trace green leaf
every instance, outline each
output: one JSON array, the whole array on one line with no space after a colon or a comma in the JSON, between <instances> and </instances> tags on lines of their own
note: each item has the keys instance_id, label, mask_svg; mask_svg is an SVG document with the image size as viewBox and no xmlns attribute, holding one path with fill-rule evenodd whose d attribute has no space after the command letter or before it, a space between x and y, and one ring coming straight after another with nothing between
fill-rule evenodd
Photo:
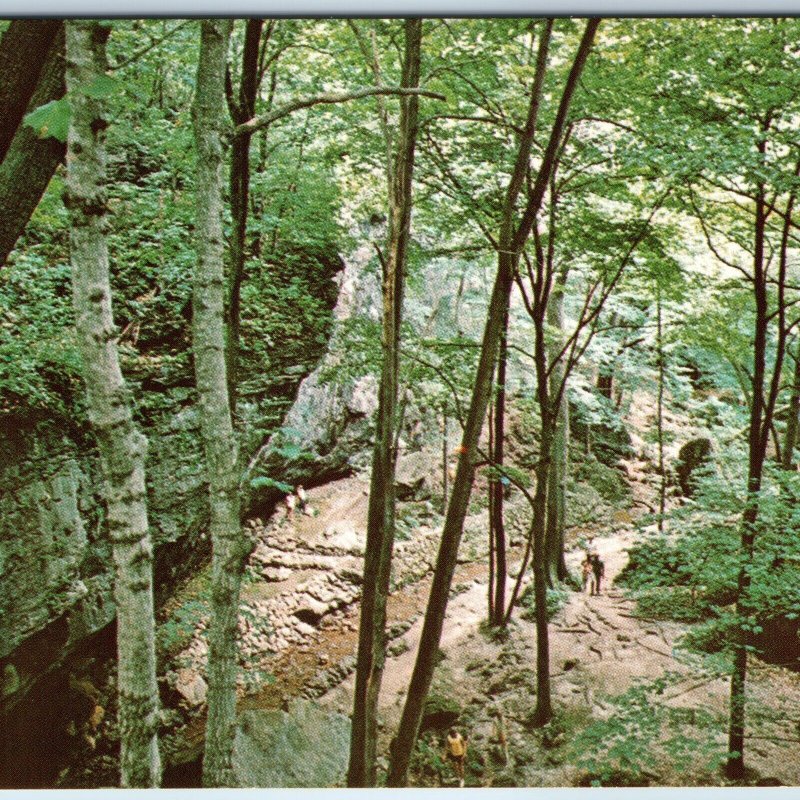
<instances>
[{"instance_id":1,"label":"green leaf","mask_svg":"<svg viewBox=\"0 0 800 800\"><path fill-rule=\"evenodd\" d=\"M116 93L120 90L120 82L116 79L106 75L100 75L87 86L80 89L82 93L94 99L104 99Z\"/></svg>"},{"instance_id":2,"label":"green leaf","mask_svg":"<svg viewBox=\"0 0 800 800\"><path fill-rule=\"evenodd\" d=\"M66 142L71 112L70 102L64 97L57 100L51 101L37 108L25 116L24 123L35 129L40 139L51 137L61 142Z\"/></svg>"},{"instance_id":3,"label":"green leaf","mask_svg":"<svg viewBox=\"0 0 800 800\"><path fill-rule=\"evenodd\" d=\"M250 480L250 485L253 489L268 488L274 488L284 493L290 494L294 491L294 487L288 484L266 477L257 477Z\"/></svg>"}]
</instances>

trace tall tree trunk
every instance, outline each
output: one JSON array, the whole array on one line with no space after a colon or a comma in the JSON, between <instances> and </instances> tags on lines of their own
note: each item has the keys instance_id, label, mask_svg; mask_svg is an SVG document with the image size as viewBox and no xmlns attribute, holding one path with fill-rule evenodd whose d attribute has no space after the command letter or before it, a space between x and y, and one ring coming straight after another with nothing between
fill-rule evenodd
<instances>
[{"instance_id":1,"label":"tall tree trunk","mask_svg":"<svg viewBox=\"0 0 800 800\"><path fill-rule=\"evenodd\" d=\"M553 455L550 461L547 478L547 515L545 541L548 585L553 586L558 582L565 580L568 574L565 561L566 489L568 476L569 416L568 395L564 386L556 413L553 436ZM563 312L563 298L569 269L565 267L559 272L555 289L550 297L547 310L548 325L555 333L548 351L552 366L550 378L550 396L556 396L565 380L564 367L557 357L562 346Z\"/></svg>"},{"instance_id":2,"label":"tall tree trunk","mask_svg":"<svg viewBox=\"0 0 800 800\"><path fill-rule=\"evenodd\" d=\"M106 231L105 127L101 102L86 95L84 88L106 73L105 43L110 30L93 21L67 21L67 82L70 92L72 113L68 136L67 204L71 222L70 245L77 338L83 364L90 421L96 434L104 483L108 525L115 565L115 600L117 608L118 710L121 744L121 783L123 787L157 787L160 781L160 763L157 739L159 704L155 662L151 548L147 515L144 467L147 441L133 424L129 393L120 370L112 311Z\"/></svg>"},{"instance_id":3,"label":"tall tree trunk","mask_svg":"<svg viewBox=\"0 0 800 800\"><path fill-rule=\"evenodd\" d=\"M14 135L21 124L39 80L45 61L42 56L48 52L58 36L62 37L63 48L63 22L59 20L19 20L12 20L0 39L0 74L3 78L0 88L0 163L4 159Z\"/></svg>"},{"instance_id":4,"label":"tall tree trunk","mask_svg":"<svg viewBox=\"0 0 800 800\"><path fill-rule=\"evenodd\" d=\"M794 466L794 451L797 443L798 423L798 418L800 414L800 347L795 349L792 388L789 405L788 415L782 451L782 466L784 470L792 470Z\"/></svg>"},{"instance_id":5,"label":"tall tree trunk","mask_svg":"<svg viewBox=\"0 0 800 800\"><path fill-rule=\"evenodd\" d=\"M491 621L494 626L502 626L505 616L505 605L507 574L506 539L504 525L503 503L504 499L504 485L498 478L490 482L490 490L493 494L490 507L493 519L492 523L495 567L494 584L494 598L491 605L493 613ZM505 416L506 394L505 384L507 375L507 339L510 310L506 307L503 319L498 355L497 380L494 410L494 424L493 437L494 451L491 456L493 464L502 467L504 459Z\"/></svg>"},{"instance_id":6,"label":"tall tree trunk","mask_svg":"<svg viewBox=\"0 0 800 800\"><path fill-rule=\"evenodd\" d=\"M245 561L250 549L240 523L237 464L239 447L232 427L225 360L223 216L223 156L222 134L225 128L225 74L228 45L232 24L230 20L204 20L201 24L201 39L193 117L196 152L196 240L197 256L193 292L193 353L209 486L211 539L213 548L208 670L208 713L202 783L208 787L235 787L232 755L236 718L237 630L240 585Z\"/></svg>"},{"instance_id":7,"label":"tall tree trunk","mask_svg":"<svg viewBox=\"0 0 800 800\"><path fill-rule=\"evenodd\" d=\"M388 244L383 280L382 366L377 423L368 511L367 532L349 764L347 782L350 787L375 786L376 777L377 709L385 658L385 634L386 610L395 527L395 484L399 357L404 277L412 208L412 183L418 122L418 97L402 97L398 140L391 177ZM422 27L422 19L406 19L405 24L405 49L401 87L416 89L419 85Z\"/></svg>"},{"instance_id":8,"label":"tall tree trunk","mask_svg":"<svg viewBox=\"0 0 800 800\"><path fill-rule=\"evenodd\" d=\"M663 342L663 325L661 288L657 286L657 337L656 341L657 351L658 381L657 408L658 469L660 481L659 486L659 503L658 526L659 532L663 532L666 497L666 484L664 422L665 356Z\"/></svg>"},{"instance_id":9,"label":"tall tree trunk","mask_svg":"<svg viewBox=\"0 0 800 800\"><path fill-rule=\"evenodd\" d=\"M18 125L15 130L2 128L7 135L13 135L0 165L0 267L4 264L22 234L43 194L58 164L63 160L66 148L65 144L53 138L39 138L39 132L26 125ZM38 83L27 105L28 112L64 95L64 35L63 26L58 26L49 49L44 48L36 53L37 60L42 63ZM27 21L28 25L39 25L34 21Z\"/></svg>"},{"instance_id":10,"label":"tall tree trunk","mask_svg":"<svg viewBox=\"0 0 800 800\"><path fill-rule=\"evenodd\" d=\"M230 184L230 203L232 223L229 251L229 269L227 311L228 326L227 349L228 390L232 415L236 410L241 310L241 293L246 255L246 235L249 204L250 166L250 148L252 133L247 132L233 140L231 151ZM241 124L255 116L255 108L259 85L259 49L263 24L262 19L248 19L246 23L245 38L242 60L242 71L237 99L228 103L234 124Z\"/></svg>"},{"instance_id":11,"label":"tall tree trunk","mask_svg":"<svg viewBox=\"0 0 800 800\"><path fill-rule=\"evenodd\" d=\"M498 245L498 268L489 306L472 396L459 452L458 466L439 548L417 656L391 757L391 764L387 782L388 786L405 786L412 753L415 746L425 700L431 684L462 532L475 471L476 452L489 400L494 363L502 331L503 316L508 305L519 256L540 208L560 143L573 93L589 52L599 20L593 19L588 22L564 90L539 170L519 226L514 229L516 203L528 171L530 154L533 142L553 20L547 20L540 43L526 124L521 136L515 165L507 191Z\"/></svg>"},{"instance_id":12,"label":"tall tree trunk","mask_svg":"<svg viewBox=\"0 0 800 800\"><path fill-rule=\"evenodd\" d=\"M751 582L749 567L753 555L759 509L759 499L766 448L768 426L763 420L765 409L764 396L767 338L769 325L767 271L764 259L766 221L764 191L760 186L756 203L754 263L753 284L756 312L753 358L752 399L748 443L748 467L747 490L748 501L742 518L740 552L740 568L737 583L736 615L740 622L749 613L747 595ZM732 754L726 764L726 774L730 779L741 780L744 776L745 715L748 635L740 623L735 633L734 648L734 660L730 693L728 753Z\"/></svg>"},{"instance_id":13,"label":"tall tree trunk","mask_svg":"<svg viewBox=\"0 0 800 800\"><path fill-rule=\"evenodd\" d=\"M491 478L489 483L488 492L488 543L489 547L487 603L487 618L490 624L494 626L495 614L494 610L495 594L495 547L496 543L495 528L496 519L494 509L496 494L494 487L495 478ZM494 410L493 403L495 399L490 396L489 406L487 412L488 434L488 450L490 462L496 465L494 438L495 433Z\"/></svg>"},{"instance_id":14,"label":"tall tree trunk","mask_svg":"<svg viewBox=\"0 0 800 800\"><path fill-rule=\"evenodd\" d=\"M442 511L444 513L447 507L448 497L449 466L448 418L445 410L443 410L442 427L442 476L443 488Z\"/></svg>"}]
</instances>

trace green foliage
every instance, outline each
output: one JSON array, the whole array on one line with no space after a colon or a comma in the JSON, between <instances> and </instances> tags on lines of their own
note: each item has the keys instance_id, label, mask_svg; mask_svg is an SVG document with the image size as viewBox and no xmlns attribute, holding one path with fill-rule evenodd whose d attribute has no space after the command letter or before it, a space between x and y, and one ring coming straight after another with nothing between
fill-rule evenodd
<instances>
[{"instance_id":1,"label":"green foliage","mask_svg":"<svg viewBox=\"0 0 800 800\"><path fill-rule=\"evenodd\" d=\"M667 706L665 702L668 689L685 680L685 676L667 673L660 678L636 684L622 694L611 699L612 713L607 719L593 723L574 738L572 748L576 765L587 773L586 782L596 786L629 786L646 785L658 777L665 761L674 773L684 776L691 772L713 770L725 754L715 740L707 736L706 729L719 721L703 709Z\"/></svg>"},{"instance_id":2,"label":"green foliage","mask_svg":"<svg viewBox=\"0 0 800 800\"><path fill-rule=\"evenodd\" d=\"M557 614L566 604L569 600L571 595L569 590L563 586L560 585L554 588L547 588L546 600L548 621L552 621ZM520 615L523 619L534 621L536 612L535 601L535 595L533 583L529 583L523 591L519 601L522 608Z\"/></svg>"},{"instance_id":3,"label":"green foliage","mask_svg":"<svg viewBox=\"0 0 800 800\"><path fill-rule=\"evenodd\" d=\"M60 99L51 101L26 114L23 122L37 131L38 137L42 139L50 137L54 138L61 142L66 142L71 112L71 107L67 96Z\"/></svg>"},{"instance_id":4,"label":"green foliage","mask_svg":"<svg viewBox=\"0 0 800 800\"><path fill-rule=\"evenodd\" d=\"M189 644L195 633L198 623L203 620L207 620L210 613L210 605L208 601L201 599L189 599L182 604L176 607L169 617L156 628L156 639L158 651L161 657L172 656Z\"/></svg>"},{"instance_id":5,"label":"green foliage","mask_svg":"<svg viewBox=\"0 0 800 800\"><path fill-rule=\"evenodd\" d=\"M256 489L269 488L273 488L283 493L290 494L294 491L294 487L292 485L281 482L265 476L251 478L250 484L251 488Z\"/></svg>"}]
</instances>

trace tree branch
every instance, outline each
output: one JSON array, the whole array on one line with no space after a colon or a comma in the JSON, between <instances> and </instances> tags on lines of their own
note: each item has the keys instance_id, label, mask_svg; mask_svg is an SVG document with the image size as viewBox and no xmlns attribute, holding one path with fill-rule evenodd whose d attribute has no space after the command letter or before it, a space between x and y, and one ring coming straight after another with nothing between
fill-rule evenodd
<instances>
[{"instance_id":1,"label":"tree branch","mask_svg":"<svg viewBox=\"0 0 800 800\"><path fill-rule=\"evenodd\" d=\"M446 101L446 96L437 93L421 89L380 87L371 87L348 92L336 93L332 92L299 99L289 102L266 114L255 117L248 121L235 127L233 133L234 138L248 133L252 133L265 127L280 119L290 115L296 111L319 105L327 105L340 103L371 96L403 95L418 95Z\"/></svg>"}]
</instances>

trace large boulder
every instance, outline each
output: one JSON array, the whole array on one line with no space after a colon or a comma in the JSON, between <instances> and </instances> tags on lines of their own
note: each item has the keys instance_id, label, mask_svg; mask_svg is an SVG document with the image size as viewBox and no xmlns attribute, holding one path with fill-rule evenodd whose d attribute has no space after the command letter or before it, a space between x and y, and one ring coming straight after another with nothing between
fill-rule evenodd
<instances>
[{"instance_id":1,"label":"large boulder","mask_svg":"<svg viewBox=\"0 0 800 800\"><path fill-rule=\"evenodd\" d=\"M345 715L329 712L311 700L297 700L291 704L288 710L246 710L240 716L234 744L234 765L239 787L307 788L330 787L344 784L348 760L350 737L350 721Z\"/></svg>"}]
</instances>

